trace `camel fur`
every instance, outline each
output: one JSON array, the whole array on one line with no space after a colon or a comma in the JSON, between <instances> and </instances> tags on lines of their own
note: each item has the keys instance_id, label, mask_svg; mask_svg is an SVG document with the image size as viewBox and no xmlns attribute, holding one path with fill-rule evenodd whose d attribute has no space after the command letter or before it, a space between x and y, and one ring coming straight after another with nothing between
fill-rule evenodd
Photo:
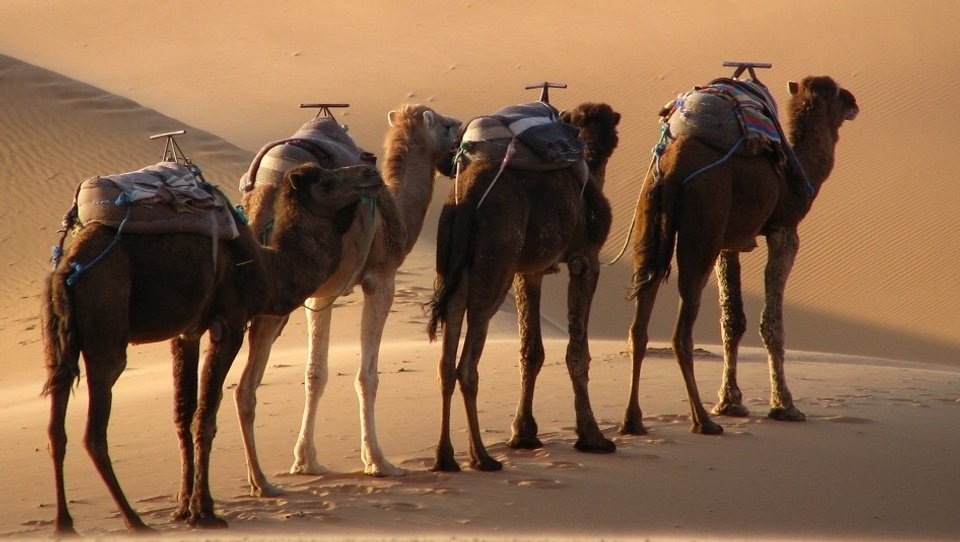
<instances>
[{"instance_id":1,"label":"camel fur","mask_svg":"<svg viewBox=\"0 0 960 542\"><path fill-rule=\"evenodd\" d=\"M737 348L746 327L741 291L739 253L753 249L758 235L766 238L765 302L759 329L768 354L771 377L771 419L802 421L806 416L795 406L784 376L783 298L785 285L799 247L798 224L806 216L817 193L832 170L840 125L855 118L860 111L853 94L837 85L832 79L821 75L790 84L791 98L787 108L788 139L806 175L805 181L792 169L781 175L775 154L735 155L684 183L691 173L722 158L725 152L692 137L681 137L666 146L661 158L662 178L648 171L638 203L638 229L634 232L633 252L635 315L628 334L632 361L632 381L621 433L645 434L639 402L639 377L648 339L648 325L657 291L666 277L675 249L681 302L672 343L687 389L694 433L720 434L723 427L711 420L701 401L694 375L692 334L704 286L714 265L719 282L724 360L724 376L714 414L748 415L736 380Z\"/></svg>"},{"instance_id":2,"label":"camel fur","mask_svg":"<svg viewBox=\"0 0 960 542\"><path fill-rule=\"evenodd\" d=\"M276 231L269 246L258 245L250 229L241 223L237 241L219 241L215 260L209 236L181 233L159 234L123 234L108 251L117 230L95 222L81 228L52 273L46 278L42 309L44 350L48 376L43 392L51 398L49 445L54 464L57 498L56 533L74 534L64 483L64 462L67 440L64 420L73 382L79 378L82 353L89 396L89 409L84 445L113 497L129 530L150 530L130 506L113 471L107 445L107 426L111 411L112 388L126 366L126 345L172 340L175 393L175 420L181 453L181 480L175 517L197 526L220 527L227 524L215 515L209 487L209 463L223 381L242 343L244 329L251 317L259 313L285 314L303 302L336 267L341 249L341 237L352 222L362 197L380 190L383 184L374 167L362 166L329 171L310 164L289 172L278 197ZM87 263L102 254L100 261L86 268L71 286L66 283L75 263ZM208 331L210 344L198 383L200 338Z\"/></svg>"},{"instance_id":3,"label":"camel fur","mask_svg":"<svg viewBox=\"0 0 960 542\"><path fill-rule=\"evenodd\" d=\"M332 307L335 299L359 285L364 295L361 329L361 363L354 385L360 402L361 456L365 473L376 476L400 475L405 472L387 460L378 442L374 414L374 408L378 384L378 356L383 329L393 301L396 273L418 238L432 194L436 168L441 159L453 149L461 121L440 114L425 106L408 104L389 114L390 127L386 135L382 171L387 190L380 196L377 212L359 214L344 239L344 251L336 271L312 293L306 304L308 339L305 373L305 403L300 431L290 472L315 475L327 472L318 460L314 434L319 401L328 380L328 360ZM282 490L267 480L257 458L254 433L256 390L262 380L273 342L279 335L289 316L264 316L254 318L249 334L249 358L236 391L237 409L245 447L251 493L255 496L274 496L282 494ZM257 233L269 222L274 210L269 205L271 186L258 186L243 198Z\"/></svg>"},{"instance_id":4,"label":"camel fur","mask_svg":"<svg viewBox=\"0 0 960 542\"><path fill-rule=\"evenodd\" d=\"M536 448L542 446L533 412L534 385L545 358L540 325L540 300L543 275L558 271L558 264L566 264L569 272L568 301L569 342L565 359L575 393L577 449L594 452L613 452L616 445L602 435L591 409L587 386L589 365L588 330L589 313L599 274L599 252L607 236L612 221L610 206L602 192L606 164L618 143L616 128L621 116L605 104L586 103L562 115L562 120L576 127L586 148L589 177L585 182L574 167L544 171L528 171L506 168L478 210L479 203L500 168L499 160L474 159L461 171L459 196L453 193L443 208L438 228L436 288L428 332L432 341L442 328L442 355L439 365L442 404L440 436L433 470L459 471L450 437L451 398L458 381L464 399L470 436L470 467L485 471L500 470L503 464L489 455L482 441L477 409L478 367L490 320L513 284L519 313L521 393L509 446L515 448ZM458 364L457 355L464 318L468 326Z\"/></svg>"}]
</instances>

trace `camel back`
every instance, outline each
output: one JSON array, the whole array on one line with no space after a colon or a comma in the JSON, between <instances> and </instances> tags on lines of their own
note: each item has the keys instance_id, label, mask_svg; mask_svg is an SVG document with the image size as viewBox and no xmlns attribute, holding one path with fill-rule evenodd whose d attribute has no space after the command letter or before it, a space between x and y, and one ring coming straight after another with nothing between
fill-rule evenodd
<instances>
[{"instance_id":1,"label":"camel back","mask_svg":"<svg viewBox=\"0 0 960 542\"><path fill-rule=\"evenodd\" d=\"M225 240L236 239L239 234L229 204L218 191L199 179L190 167L178 162L162 162L136 171L112 175L91 177L82 181L77 191L76 202L78 217L81 224L99 223L115 228L122 226L124 232L147 234L192 233Z\"/></svg>"},{"instance_id":2,"label":"camel back","mask_svg":"<svg viewBox=\"0 0 960 542\"><path fill-rule=\"evenodd\" d=\"M776 153L781 164L785 161L784 141L778 128L777 107L772 97L763 85L748 81L721 78L713 81L708 86L696 87L690 91L679 95L661 110L661 121L668 126L668 138L674 139L684 136L693 136L709 145L724 151L732 149L739 143L737 154L754 155L766 152Z\"/></svg>"},{"instance_id":3,"label":"camel back","mask_svg":"<svg viewBox=\"0 0 960 542\"><path fill-rule=\"evenodd\" d=\"M247 192L253 189L258 182L275 185L282 179L285 172L294 167L310 162L317 162L321 167L332 169L369 163L374 164L376 159L374 155L361 149L333 117L325 116L311 119L290 137L268 143L262 147L241 179L240 186L241 191Z\"/></svg>"},{"instance_id":4,"label":"camel back","mask_svg":"<svg viewBox=\"0 0 960 542\"><path fill-rule=\"evenodd\" d=\"M497 162L505 162L507 168L538 171L568 168L584 160L584 147L578 136L577 128L561 121L556 109L542 101L529 104L510 106L490 115L475 118L466 125L462 133L459 158L465 160L482 156ZM512 147L512 155L508 157L507 150Z\"/></svg>"}]
</instances>

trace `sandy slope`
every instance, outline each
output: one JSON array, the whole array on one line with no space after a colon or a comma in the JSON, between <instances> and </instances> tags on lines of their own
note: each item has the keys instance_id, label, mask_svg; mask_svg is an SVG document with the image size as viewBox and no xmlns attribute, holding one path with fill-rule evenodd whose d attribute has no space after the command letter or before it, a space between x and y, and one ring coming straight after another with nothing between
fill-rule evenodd
<instances>
[{"instance_id":1,"label":"sandy slope","mask_svg":"<svg viewBox=\"0 0 960 542\"><path fill-rule=\"evenodd\" d=\"M439 347L424 340L421 305L431 294L435 208L402 274L384 348L378 425L387 455L412 471L406 478L375 480L358 475L356 406L351 382L358 355L359 298L345 297L335 317L334 376L322 404L321 457L336 474L318 478L283 477L300 421L303 321L297 315L281 341L260 395L258 433L263 463L291 493L284 499L248 499L233 401L225 400L214 459L214 494L234 536L519 536L742 538L958 538L960 527L954 509L960 495L956 464L960 347L958 301L958 154L951 121L959 111L946 92L960 81L960 41L953 26L960 8L937 2L809 2L789 15L781 3L606 3L584 10L581 3L432 2L416 6L384 1L364 3L124 3L7 0L1 5L0 88L0 354L6 362L0 381L0 462L9 487L0 510L0 536L49 536L54 496L45 436L46 402L37 397L41 382L37 291L74 187L84 176L130 170L157 161L161 150L147 135L186 126L190 133L180 142L211 179L237 197L235 182L261 143L290 134L309 116L295 107L300 101L350 101L352 108L338 115L362 146L379 153L386 112L401 102L420 101L463 119L533 97L521 86L541 79L564 80L571 88L552 94L561 108L586 100L605 100L623 113L620 148L612 159L607 187L617 218L606 252L612 259L627 231L639 177L656 137L656 110L673 94L723 74L723 59L757 59L775 63L763 77L783 102L786 80L812 73L830 73L856 94L863 114L843 128L835 172L801 230L803 247L788 289L786 314L792 390L811 421L785 425L763 419L768 390L762 354L750 351L740 377L755 415L745 420L720 419L728 431L722 438L690 435L681 379L670 356L653 355L645 367L642 401L650 436L616 438L620 450L614 456L586 456L572 451L572 395L562 364L562 328L552 329L537 405L545 449L518 453L504 448L517 395L515 325L508 305L497 318L481 369L481 416L488 445L508 466L503 474L430 474L439 408L435 371ZM190 533L168 523L177 471L166 344L131 347L130 367L118 386L110 441L123 486L150 523L181 538ZM622 412L628 374L624 336L632 308L623 298L630 268L622 263L604 270L592 320L593 351L591 388L600 425L612 435ZM68 488L80 531L92 535L121 534L119 520L81 445L86 389L80 385L71 412ZM749 315L757 321L763 260L761 249L744 259ZM654 315L654 338L668 339L676 305L672 284L665 288ZM696 330L708 352L718 340L712 283ZM712 401L721 366L708 353L697 366L705 401ZM551 322L564 322L562 275L545 316ZM467 441L458 432L454 445L463 453ZM438 182L438 201L450 184Z\"/></svg>"}]
</instances>

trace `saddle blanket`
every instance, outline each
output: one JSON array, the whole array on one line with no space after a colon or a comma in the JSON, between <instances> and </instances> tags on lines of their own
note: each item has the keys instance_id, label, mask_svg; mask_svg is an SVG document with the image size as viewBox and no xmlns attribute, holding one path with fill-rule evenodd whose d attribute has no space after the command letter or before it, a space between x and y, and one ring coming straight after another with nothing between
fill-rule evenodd
<instances>
[{"instance_id":1,"label":"saddle blanket","mask_svg":"<svg viewBox=\"0 0 960 542\"><path fill-rule=\"evenodd\" d=\"M372 154L361 149L333 117L317 117L307 122L297 131L291 137L271 142L262 147L241 179L240 186L241 191L249 191L259 182L275 185L282 179L285 172L294 167L310 162L318 162L323 168L332 169L366 163L374 163L376 159Z\"/></svg>"},{"instance_id":2,"label":"saddle blanket","mask_svg":"<svg viewBox=\"0 0 960 542\"><path fill-rule=\"evenodd\" d=\"M690 135L724 150L729 150L743 137L743 144L738 150L738 154L757 154L763 152L773 151L781 155L782 162L784 141L778 128L776 104L765 87L757 83L722 78L713 81L705 87L695 87L692 91L680 94L661 111L662 121L668 124L670 138L675 139L683 135Z\"/></svg>"},{"instance_id":3,"label":"saddle blanket","mask_svg":"<svg viewBox=\"0 0 960 542\"><path fill-rule=\"evenodd\" d=\"M503 161L508 148L512 145L515 153L508 159L506 167L523 170L549 170L569 167L583 160L583 143L579 140L577 128L561 121L556 109L542 101L528 104L509 106L491 115L478 117L470 121L464 129L461 138L461 151L467 157L485 156L495 161Z\"/></svg>"},{"instance_id":4,"label":"saddle blanket","mask_svg":"<svg viewBox=\"0 0 960 542\"><path fill-rule=\"evenodd\" d=\"M133 172L91 177L81 181L76 198L78 217L81 224L99 223L116 228L124 221L123 231L131 233L194 233L226 240L236 239L239 234L228 202L205 187L189 167L178 162L163 162Z\"/></svg>"}]
</instances>

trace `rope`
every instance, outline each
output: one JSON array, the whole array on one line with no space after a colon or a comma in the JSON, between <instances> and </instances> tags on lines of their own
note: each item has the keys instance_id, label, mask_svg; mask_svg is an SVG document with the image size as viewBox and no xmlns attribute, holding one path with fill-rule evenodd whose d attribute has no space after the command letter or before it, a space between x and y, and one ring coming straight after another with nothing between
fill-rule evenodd
<instances>
[{"instance_id":1,"label":"rope","mask_svg":"<svg viewBox=\"0 0 960 542\"><path fill-rule=\"evenodd\" d=\"M95 258L92 261L85 265L74 262L70 262L69 267L74 270L67 278L65 282L68 286L72 286L80 277L83 273L101 261L117 243L120 240L122 231L130 215L132 205L129 204L127 193L122 193L115 202L117 206L126 203L126 209L124 217L117 229L114 237L105 249Z\"/></svg>"},{"instance_id":2,"label":"rope","mask_svg":"<svg viewBox=\"0 0 960 542\"><path fill-rule=\"evenodd\" d=\"M647 180L652 170L656 167L655 176L655 181L663 177L659 167L659 160L666 148L666 142L668 135L668 125L664 122L661 126L661 135L658 142L651 151L653 156L646 172L644 175L640 190L638 194L630 225L619 252L612 260L605 262L601 262L601 266L611 266L617 263L623 256L628 248L630 239L638 217L639 205Z\"/></svg>"},{"instance_id":3,"label":"rope","mask_svg":"<svg viewBox=\"0 0 960 542\"><path fill-rule=\"evenodd\" d=\"M721 158L714 162L703 167L702 167L686 177L681 183L681 185L685 184L698 175L723 163L730 158L743 142L745 140L745 136L741 136L731 149Z\"/></svg>"},{"instance_id":4,"label":"rope","mask_svg":"<svg viewBox=\"0 0 960 542\"><path fill-rule=\"evenodd\" d=\"M511 140L507 148L499 169L496 175L493 179L480 199L477 205L478 210L491 190L506 168L509 161L514 155L516 151L515 148L516 137L511 139Z\"/></svg>"}]
</instances>

